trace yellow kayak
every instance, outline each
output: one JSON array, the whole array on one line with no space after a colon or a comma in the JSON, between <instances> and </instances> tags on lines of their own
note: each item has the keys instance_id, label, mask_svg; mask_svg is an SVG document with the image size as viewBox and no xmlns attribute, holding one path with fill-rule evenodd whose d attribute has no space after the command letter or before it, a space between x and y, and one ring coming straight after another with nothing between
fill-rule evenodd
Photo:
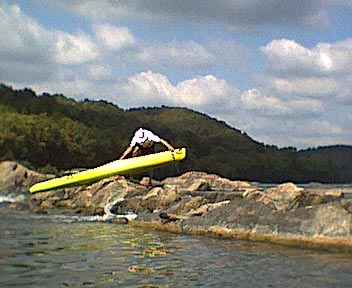
<instances>
[{"instance_id":1,"label":"yellow kayak","mask_svg":"<svg viewBox=\"0 0 352 288\"><path fill-rule=\"evenodd\" d=\"M32 193L40 192L57 189L92 183L105 178L116 175L125 175L142 172L150 168L154 168L176 161L180 161L186 157L186 148L179 148L172 151L165 151L153 154L120 160L117 160L98 167L73 174L40 182L30 187L29 192Z\"/></svg>"}]
</instances>

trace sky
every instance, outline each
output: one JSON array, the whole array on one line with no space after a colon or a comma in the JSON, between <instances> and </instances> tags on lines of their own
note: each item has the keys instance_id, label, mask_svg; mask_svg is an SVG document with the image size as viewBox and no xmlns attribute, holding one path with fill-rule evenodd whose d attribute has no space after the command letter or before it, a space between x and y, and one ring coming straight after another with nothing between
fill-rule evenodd
<instances>
[{"instance_id":1,"label":"sky","mask_svg":"<svg viewBox=\"0 0 352 288\"><path fill-rule=\"evenodd\" d=\"M352 145L352 0L130 0L126 1L98 0L91 1L57 0L0 0L0 82L17 89L30 88L39 95L43 93L61 94L79 101L87 98L93 100L105 100L125 109L136 107L183 107L204 113L248 134L253 140L269 145L302 149L331 145Z\"/></svg>"}]
</instances>

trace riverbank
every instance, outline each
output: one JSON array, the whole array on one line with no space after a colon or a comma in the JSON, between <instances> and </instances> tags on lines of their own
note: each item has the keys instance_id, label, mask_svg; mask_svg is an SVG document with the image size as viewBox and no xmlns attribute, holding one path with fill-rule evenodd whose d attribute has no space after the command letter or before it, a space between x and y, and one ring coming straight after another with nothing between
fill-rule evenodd
<instances>
[{"instance_id":1,"label":"riverbank","mask_svg":"<svg viewBox=\"0 0 352 288\"><path fill-rule=\"evenodd\" d=\"M268 242L281 245L352 253L352 200L349 196L352 190L352 186L348 185L338 188L316 183L302 187L293 183L287 183L266 187L260 184L226 179L216 175L193 171L157 182L155 180L153 189L148 189L145 185L148 179L142 179L141 183L132 182L121 176L112 177L89 185L34 194L29 194L28 189L34 183L51 177L30 170L14 162L0 162L0 195L15 197L17 201L7 204L14 209L23 209L35 212L52 214L63 213L94 215L116 223L128 223L129 225L142 226L179 233L199 234L218 237Z\"/></svg>"}]
</instances>

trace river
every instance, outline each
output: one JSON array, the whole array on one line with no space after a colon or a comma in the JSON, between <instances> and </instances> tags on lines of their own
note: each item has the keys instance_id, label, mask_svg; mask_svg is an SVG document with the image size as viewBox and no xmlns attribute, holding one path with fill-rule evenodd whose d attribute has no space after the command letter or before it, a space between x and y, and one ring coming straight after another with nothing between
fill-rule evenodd
<instances>
[{"instance_id":1,"label":"river","mask_svg":"<svg viewBox=\"0 0 352 288\"><path fill-rule=\"evenodd\" d=\"M97 218L81 217L66 215L44 215L23 211L10 210L6 205L0 205L0 287L7 287L218 287L352 287L352 262L351 255L287 248L263 243L218 239L197 236L183 235L152 231L128 225L119 225L102 221Z\"/></svg>"}]
</instances>

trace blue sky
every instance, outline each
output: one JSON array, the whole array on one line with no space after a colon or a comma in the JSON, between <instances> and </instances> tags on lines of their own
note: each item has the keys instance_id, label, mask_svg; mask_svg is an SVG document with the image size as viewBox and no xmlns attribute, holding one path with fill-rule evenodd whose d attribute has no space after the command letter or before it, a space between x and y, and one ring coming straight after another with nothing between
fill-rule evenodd
<instances>
[{"instance_id":1,"label":"blue sky","mask_svg":"<svg viewBox=\"0 0 352 288\"><path fill-rule=\"evenodd\" d=\"M3 38L0 42L0 81L18 89L29 87L37 93L61 93L68 97L76 99L107 100L122 108L165 106L185 107L205 113L244 131L251 137L260 142L281 147L293 146L301 149L320 146L342 144L352 145L352 0L197 0L184 1L174 0L84 1L62 0L0 0L0 32Z\"/></svg>"}]
</instances>

